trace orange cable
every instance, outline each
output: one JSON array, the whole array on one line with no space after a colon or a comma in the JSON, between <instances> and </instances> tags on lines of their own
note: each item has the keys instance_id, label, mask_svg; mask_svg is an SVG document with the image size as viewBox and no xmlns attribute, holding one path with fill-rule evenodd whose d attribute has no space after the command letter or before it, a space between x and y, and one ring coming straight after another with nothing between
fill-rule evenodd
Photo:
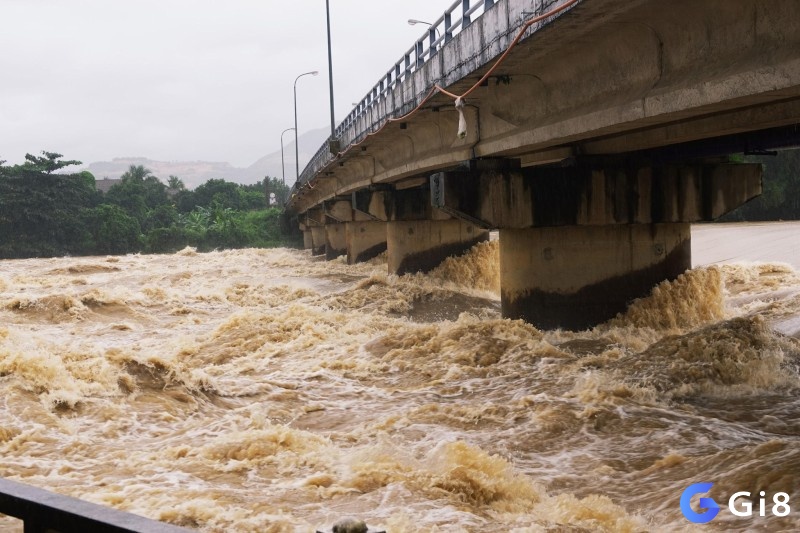
<instances>
[{"instance_id":1,"label":"orange cable","mask_svg":"<svg viewBox=\"0 0 800 533\"><path fill-rule=\"evenodd\" d=\"M570 0L560 6L526 21L514 39L503 53L486 73L471 87L461 95L456 95L447 91L438 85L434 86L440 91L455 99L464 98L470 94L485 81L489 78L498 67L506 58L512 49L516 46L530 26L559 12L564 10L578 2L580 0Z\"/></svg>"},{"instance_id":2,"label":"orange cable","mask_svg":"<svg viewBox=\"0 0 800 533\"><path fill-rule=\"evenodd\" d=\"M495 62L492 66L477 82L460 96L446 90L436 83L428 93L416 107L404 115L397 117L388 117L378 129L373 132L368 133L363 139L355 143L350 144L344 151L338 152L334 158L335 159L347 154L353 148L360 145L370 137L378 133L383 130L385 126L392 122L401 121L414 114L431 98L436 94L440 92L456 100L465 98L470 94L492 75L493 73L506 58L514 47L518 44L525 32L534 24L558 13L570 7L580 0L569 0L563 4L547 12L529 19L523 25L515 37L503 53Z\"/></svg>"}]
</instances>

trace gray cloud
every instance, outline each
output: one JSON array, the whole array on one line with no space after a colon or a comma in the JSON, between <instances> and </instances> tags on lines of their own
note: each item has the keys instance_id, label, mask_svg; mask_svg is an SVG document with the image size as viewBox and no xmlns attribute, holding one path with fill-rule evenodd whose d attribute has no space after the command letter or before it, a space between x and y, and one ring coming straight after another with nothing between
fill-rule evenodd
<instances>
[{"instance_id":1,"label":"gray cloud","mask_svg":"<svg viewBox=\"0 0 800 533\"><path fill-rule=\"evenodd\" d=\"M293 125L292 84L298 73L319 69L320 76L303 78L298 84L298 121L301 132L329 125L325 0L266 1L242 0L69 0L0 0L3 30L0 34L0 125L0 158L20 163L26 152L59 151L69 158L91 162L121 156L145 156L153 159L226 161L243 167L280 147L280 132ZM453 2L448 0L331 0L336 118L340 120L425 30L405 24L409 17L433 21Z\"/></svg>"}]
</instances>

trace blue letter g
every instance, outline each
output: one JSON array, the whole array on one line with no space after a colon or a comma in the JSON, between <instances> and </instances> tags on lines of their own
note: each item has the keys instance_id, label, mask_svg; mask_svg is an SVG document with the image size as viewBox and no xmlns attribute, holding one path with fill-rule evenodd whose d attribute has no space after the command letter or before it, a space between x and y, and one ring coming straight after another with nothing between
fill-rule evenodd
<instances>
[{"instance_id":1,"label":"blue letter g","mask_svg":"<svg viewBox=\"0 0 800 533\"><path fill-rule=\"evenodd\" d=\"M701 524L709 522L714 519L720 510L718 504L711 498L700 498L699 502L701 511L700 513L694 511L691 507L691 499L695 494L706 493L712 488L713 483L697 483L691 485L684 490L681 496L680 503L681 510L685 517L691 522Z\"/></svg>"}]
</instances>

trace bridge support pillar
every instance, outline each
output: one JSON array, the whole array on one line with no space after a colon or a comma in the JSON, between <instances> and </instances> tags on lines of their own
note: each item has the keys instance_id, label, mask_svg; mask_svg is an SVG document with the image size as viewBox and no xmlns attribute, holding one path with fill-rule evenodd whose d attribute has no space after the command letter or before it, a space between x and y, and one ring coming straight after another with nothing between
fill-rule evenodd
<instances>
[{"instance_id":1,"label":"bridge support pillar","mask_svg":"<svg viewBox=\"0 0 800 533\"><path fill-rule=\"evenodd\" d=\"M346 249L348 264L352 264L367 261L377 256L387 250L387 223L380 221L360 221L346 223Z\"/></svg>"},{"instance_id":2,"label":"bridge support pillar","mask_svg":"<svg viewBox=\"0 0 800 533\"><path fill-rule=\"evenodd\" d=\"M303 230L303 239L304 249L309 250L313 248L313 243L312 232L310 228L306 228L308 229Z\"/></svg>"},{"instance_id":3,"label":"bridge support pillar","mask_svg":"<svg viewBox=\"0 0 800 533\"><path fill-rule=\"evenodd\" d=\"M322 255L326 253L326 243L325 226L312 226L310 229L311 233L312 247L311 245L312 255Z\"/></svg>"},{"instance_id":4,"label":"bridge support pillar","mask_svg":"<svg viewBox=\"0 0 800 533\"><path fill-rule=\"evenodd\" d=\"M325 254L327 260L331 260L343 255L347 255L346 224L344 223L330 223L325 225Z\"/></svg>"},{"instance_id":5,"label":"bridge support pillar","mask_svg":"<svg viewBox=\"0 0 800 533\"><path fill-rule=\"evenodd\" d=\"M489 239L489 232L471 223L456 219L430 220L394 221L387 223L388 273L402 274L414 272L427 272L439 265L446 257L461 255L476 244Z\"/></svg>"},{"instance_id":6,"label":"bridge support pillar","mask_svg":"<svg viewBox=\"0 0 800 533\"><path fill-rule=\"evenodd\" d=\"M501 304L503 317L526 320L541 329L564 328L574 330L585 329L607 320L624 311L631 300L648 295L655 285L664 280L672 280L691 267L690 227L688 223L548 227L524 229L500 229Z\"/></svg>"},{"instance_id":7,"label":"bridge support pillar","mask_svg":"<svg viewBox=\"0 0 800 533\"><path fill-rule=\"evenodd\" d=\"M761 165L697 161L692 163L656 164L643 160L608 157L575 160L571 165L522 168L513 160L471 160L468 168L434 174L431 178L431 194L434 207L459 219L500 230L501 284L502 316L525 320L541 328L584 329L612 318L634 299L646 295L661 281L673 279L691 267L689 223L714 220L761 193Z\"/></svg>"}]
</instances>

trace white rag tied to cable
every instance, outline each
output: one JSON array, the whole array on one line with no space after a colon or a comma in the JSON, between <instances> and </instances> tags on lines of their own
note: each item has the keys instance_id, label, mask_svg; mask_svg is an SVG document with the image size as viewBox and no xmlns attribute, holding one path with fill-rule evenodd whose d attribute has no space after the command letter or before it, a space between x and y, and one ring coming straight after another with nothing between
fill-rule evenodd
<instances>
[{"instance_id":1,"label":"white rag tied to cable","mask_svg":"<svg viewBox=\"0 0 800 533\"><path fill-rule=\"evenodd\" d=\"M459 118L458 131L457 135L459 139L464 139L467 135L467 128L466 119L464 113L464 109L465 105L461 97L457 97L455 101L455 106L459 114Z\"/></svg>"}]
</instances>

